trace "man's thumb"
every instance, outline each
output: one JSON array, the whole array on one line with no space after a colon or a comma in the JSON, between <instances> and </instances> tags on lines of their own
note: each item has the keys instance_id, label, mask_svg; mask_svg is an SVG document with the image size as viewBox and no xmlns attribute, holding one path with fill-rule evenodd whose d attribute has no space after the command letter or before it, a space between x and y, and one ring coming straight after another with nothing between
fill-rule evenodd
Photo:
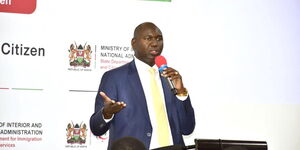
<instances>
[{"instance_id":1,"label":"man's thumb","mask_svg":"<svg viewBox=\"0 0 300 150\"><path fill-rule=\"evenodd\" d=\"M100 94L105 101L110 100L110 99L105 93L101 91L99 94Z\"/></svg>"}]
</instances>

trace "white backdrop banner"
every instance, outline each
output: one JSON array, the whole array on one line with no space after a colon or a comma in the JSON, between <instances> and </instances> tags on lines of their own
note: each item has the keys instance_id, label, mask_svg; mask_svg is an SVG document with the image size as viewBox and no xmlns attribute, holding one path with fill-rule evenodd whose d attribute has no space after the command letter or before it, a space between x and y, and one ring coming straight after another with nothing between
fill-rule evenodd
<instances>
[{"instance_id":1,"label":"white backdrop banner","mask_svg":"<svg viewBox=\"0 0 300 150\"><path fill-rule=\"evenodd\" d=\"M300 24L299 20L300 12L300 2L296 0L255 0L233 1L211 0L155 0L151 1L131 0L90 0L86 1L78 0L1 0L0 5L0 149L29 150L47 149L68 150L83 149L81 150L106 149L108 138L108 133L98 137L92 135L89 126L89 119L93 112L95 99L102 74L106 71L115 68L132 60L133 54L130 42L133 35L133 30L138 24L148 21L155 23L163 32L164 40L164 48L163 55L168 59L168 65L177 69L182 74L185 85L188 89L195 110L196 120L196 128L193 134L184 137L186 145L192 145L195 138L243 140L258 140L267 141L270 150L297 150L300 146L299 120L300 116L300 50Z\"/></svg>"}]
</instances>

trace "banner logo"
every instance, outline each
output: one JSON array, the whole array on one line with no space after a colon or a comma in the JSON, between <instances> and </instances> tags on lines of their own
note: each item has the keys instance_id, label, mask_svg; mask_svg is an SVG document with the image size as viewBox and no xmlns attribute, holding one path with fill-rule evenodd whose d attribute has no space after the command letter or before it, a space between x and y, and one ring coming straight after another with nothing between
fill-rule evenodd
<instances>
[{"instance_id":1,"label":"banner logo","mask_svg":"<svg viewBox=\"0 0 300 150\"><path fill-rule=\"evenodd\" d=\"M101 136L97 136L96 138L101 140L101 142L103 142L107 140L108 138L107 133L105 133L105 134Z\"/></svg>"},{"instance_id":2,"label":"banner logo","mask_svg":"<svg viewBox=\"0 0 300 150\"><path fill-rule=\"evenodd\" d=\"M86 44L83 46L81 45L77 46L75 42L75 45L73 44L70 45L69 54L69 60L70 66L76 67L79 66L86 68L86 67L90 67L91 61L91 52L92 54L91 46Z\"/></svg>"},{"instance_id":3,"label":"banner logo","mask_svg":"<svg viewBox=\"0 0 300 150\"><path fill-rule=\"evenodd\" d=\"M0 12L16 13L29 14L33 13L35 11L36 7L36 0L0 0Z\"/></svg>"},{"instance_id":4,"label":"banner logo","mask_svg":"<svg viewBox=\"0 0 300 150\"><path fill-rule=\"evenodd\" d=\"M66 130L67 132L66 137L67 135L67 143L70 144L85 144L86 142L87 131L87 127L85 123L81 123L80 125L76 124L74 125L73 123L69 123Z\"/></svg>"}]
</instances>

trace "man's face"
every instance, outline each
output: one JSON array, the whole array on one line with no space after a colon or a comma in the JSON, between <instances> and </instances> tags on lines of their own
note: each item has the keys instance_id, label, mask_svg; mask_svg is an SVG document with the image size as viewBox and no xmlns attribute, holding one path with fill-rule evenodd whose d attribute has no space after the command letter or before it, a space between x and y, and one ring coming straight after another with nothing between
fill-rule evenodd
<instances>
[{"instance_id":1,"label":"man's face","mask_svg":"<svg viewBox=\"0 0 300 150\"><path fill-rule=\"evenodd\" d=\"M134 50L135 54L136 57L140 60L151 66L153 66L155 63L155 57L160 55L162 51L163 47L163 39L161 31L155 26L151 24L147 24L143 27L142 27L140 31L138 32L137 36L132 39L132 46Z\"/></svg>"}]
</instances>

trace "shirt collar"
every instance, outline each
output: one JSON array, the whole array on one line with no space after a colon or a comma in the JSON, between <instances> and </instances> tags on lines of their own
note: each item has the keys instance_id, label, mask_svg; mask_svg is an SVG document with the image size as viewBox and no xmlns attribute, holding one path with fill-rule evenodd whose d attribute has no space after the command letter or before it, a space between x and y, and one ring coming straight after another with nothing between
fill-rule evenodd
<instances>
[{"instance_id":1,"label":"shirt collar","mask_svg":"<svg viewBox=\"0 0 300 150\"><path fill-rule=\"evenodd\" d=\"M136 66L138 70L149 71L149 69L152 67L147 64L143 62L134 56ZM153 68L157 71L156 72L158 71L158 67L155 65L151 68Z\"/></svg>"}]
</instances>

